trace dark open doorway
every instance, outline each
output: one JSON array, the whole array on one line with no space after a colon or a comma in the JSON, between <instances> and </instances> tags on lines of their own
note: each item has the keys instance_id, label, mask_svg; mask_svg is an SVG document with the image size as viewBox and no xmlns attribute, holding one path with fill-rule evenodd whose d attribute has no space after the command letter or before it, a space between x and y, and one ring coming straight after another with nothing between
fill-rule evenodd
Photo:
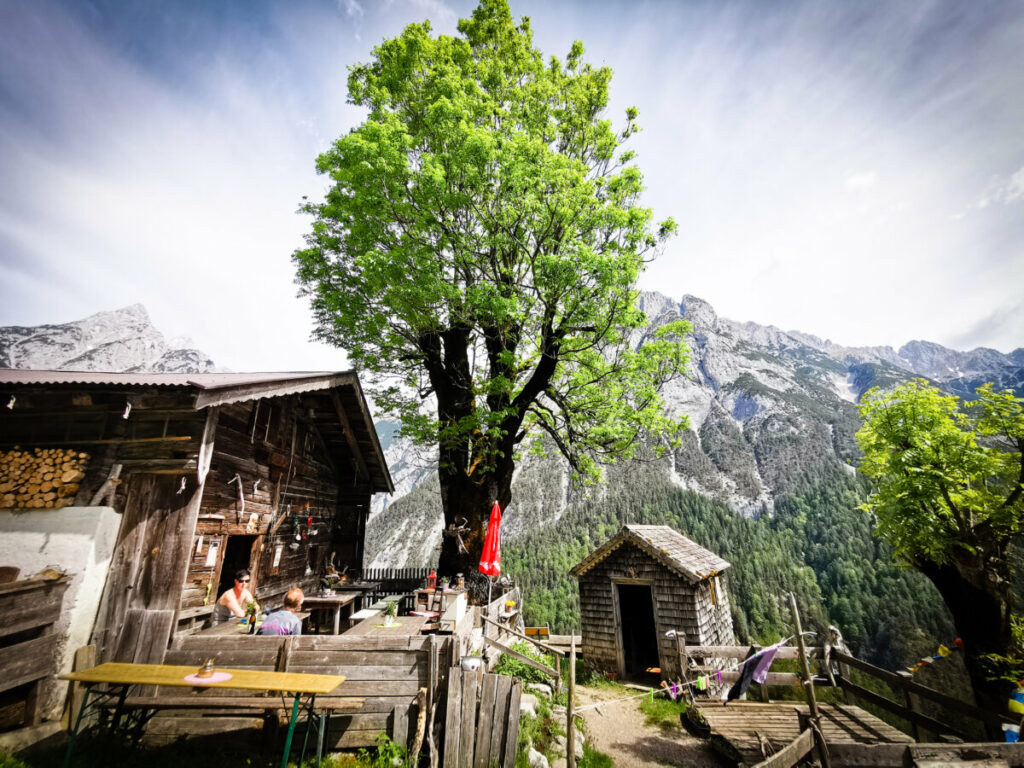
<instances>
[{"instance_id":1,"label":"dark open doorway","mask_svg":"<svg viewBox=\"0 0 1024 768\"><path fill-rule=\"evenodd\" d=\"M234 575L239 569L251 567L252 551L256 536L250 535L235 535L226 537L225 549L217 594L218 596L234 586ZM255 594L256 579L254 573L249 589Z\"/></svg>"},{"instance_id":2,"label":"dark open doorway","mask_svg":"<svg viewBox=\"0 0 1024 768\"><path fill-rule=\"evenodd\" d=\"M621 623L621 639L623 651L624 673L627 678L635 680L645 680L652 675L656 678L660 678L660 674L646 672L650 668L660 667L657 632L655 623L651 588L647 585L617 584L618 600Z\"/></svg>"}]
</instances>

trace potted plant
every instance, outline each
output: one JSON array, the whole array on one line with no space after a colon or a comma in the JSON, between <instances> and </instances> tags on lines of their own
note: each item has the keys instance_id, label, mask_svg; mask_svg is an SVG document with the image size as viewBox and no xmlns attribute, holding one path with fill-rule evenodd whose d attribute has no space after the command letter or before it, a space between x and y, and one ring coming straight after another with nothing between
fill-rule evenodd
<instances>
[{"instance_id":1,"label":"potted plant","mask_svg":"<svg viewBox=\"0 0 1024 768\"><path fill-rule=\"evenodd\" d=\"M397 623L396 619L398 606L397 602L389 602L385 609L385 620L384 622L385 626L392 626Z\"/></svg>"}]
</instances>

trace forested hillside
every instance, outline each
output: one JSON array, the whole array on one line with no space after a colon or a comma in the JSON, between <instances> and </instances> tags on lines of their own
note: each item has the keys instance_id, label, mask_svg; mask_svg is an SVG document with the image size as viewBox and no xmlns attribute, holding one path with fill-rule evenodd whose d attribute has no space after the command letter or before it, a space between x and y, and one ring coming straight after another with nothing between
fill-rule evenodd
<instances>
[{"instance_id":1,"label":"forested hillside","mask_svg":"<svg viewBox=\"0 0 1024 768\"><path fill-rule=\"evenodd\" d=\"M572 504L556 525L532 533L505 547L504 568L524 586L526 620L547 625L560 632L578 629L578 589L568 570L626 523L668 524L731 562L728 583L736 633L741 642L776 638L791 633L786 594L795 592L807 626L820 633L830 624L838 625L856 654L890 668L910 662L952 638L952 625L937 593L921 575L894 567L886 545L871 535L872 521L856 508L866 492L862 482L842 472L802 477L793 490L777 498L774 513L756 519L740 515L720 503L693 492L678 489L666 480L664 468L653 462L611 472L605 495L599 500Z\"/></svg>"}]
</instances>

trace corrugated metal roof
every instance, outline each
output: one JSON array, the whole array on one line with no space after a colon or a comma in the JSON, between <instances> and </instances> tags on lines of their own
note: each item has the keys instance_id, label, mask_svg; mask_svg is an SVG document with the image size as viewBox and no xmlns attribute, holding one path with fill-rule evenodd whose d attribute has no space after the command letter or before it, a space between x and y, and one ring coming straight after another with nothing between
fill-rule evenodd
<instances>
[{"instance_id":1,"label":"corrugated metal roof","mask_svg":"<svg viewBox=\"0 0 1024 768\"><path fill-rule=\"evenodd\" d=\"M611 539L593 552L571 570L571 574L578 577L599 563L625 542L632 543L670 568L682 574L692 582L697 582L715 575L731 567L728 562L668 526L638 525L626 525Z\"/></svg>"},{"instance_id":2,"label":"corrugated metal roof","mask_svg":"<svg viewBox=\"0 0 1024 768\"><path fill-rule=\"evenodd\" d=\"M0 384L32 384L37 385L82 384L141 386L162 386L195 387L199 389L212 389L243 386L272 382L298 381L303 379L334 376L341 372L271 372L249 373L170 373L58 371L0 369Z\"/></svg>"}]
</instances>

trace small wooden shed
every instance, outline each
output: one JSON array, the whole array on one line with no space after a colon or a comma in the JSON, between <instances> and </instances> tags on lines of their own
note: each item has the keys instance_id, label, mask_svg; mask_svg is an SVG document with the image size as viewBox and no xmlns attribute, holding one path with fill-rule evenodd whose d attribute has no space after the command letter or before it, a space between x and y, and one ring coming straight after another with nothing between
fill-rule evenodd
<instances>
[{"instance_id":1,"label":"small wooden shed","mask_svg":"<svg viewBox=\"0 0 1024 768\"><path fill-rule=\"evenodd\" d=\"M570 571L579 581L583 657L589 666L624 679L639 679L649 676L648 669L660 669L662 679L678 680L683 678L675 637L666 634L673 630L684 633L688 645L725 645L733 643L733 630L724 572L731 564L668 526L625 525L615 536L584 559Z\"/></svg>"}]
</instances>

